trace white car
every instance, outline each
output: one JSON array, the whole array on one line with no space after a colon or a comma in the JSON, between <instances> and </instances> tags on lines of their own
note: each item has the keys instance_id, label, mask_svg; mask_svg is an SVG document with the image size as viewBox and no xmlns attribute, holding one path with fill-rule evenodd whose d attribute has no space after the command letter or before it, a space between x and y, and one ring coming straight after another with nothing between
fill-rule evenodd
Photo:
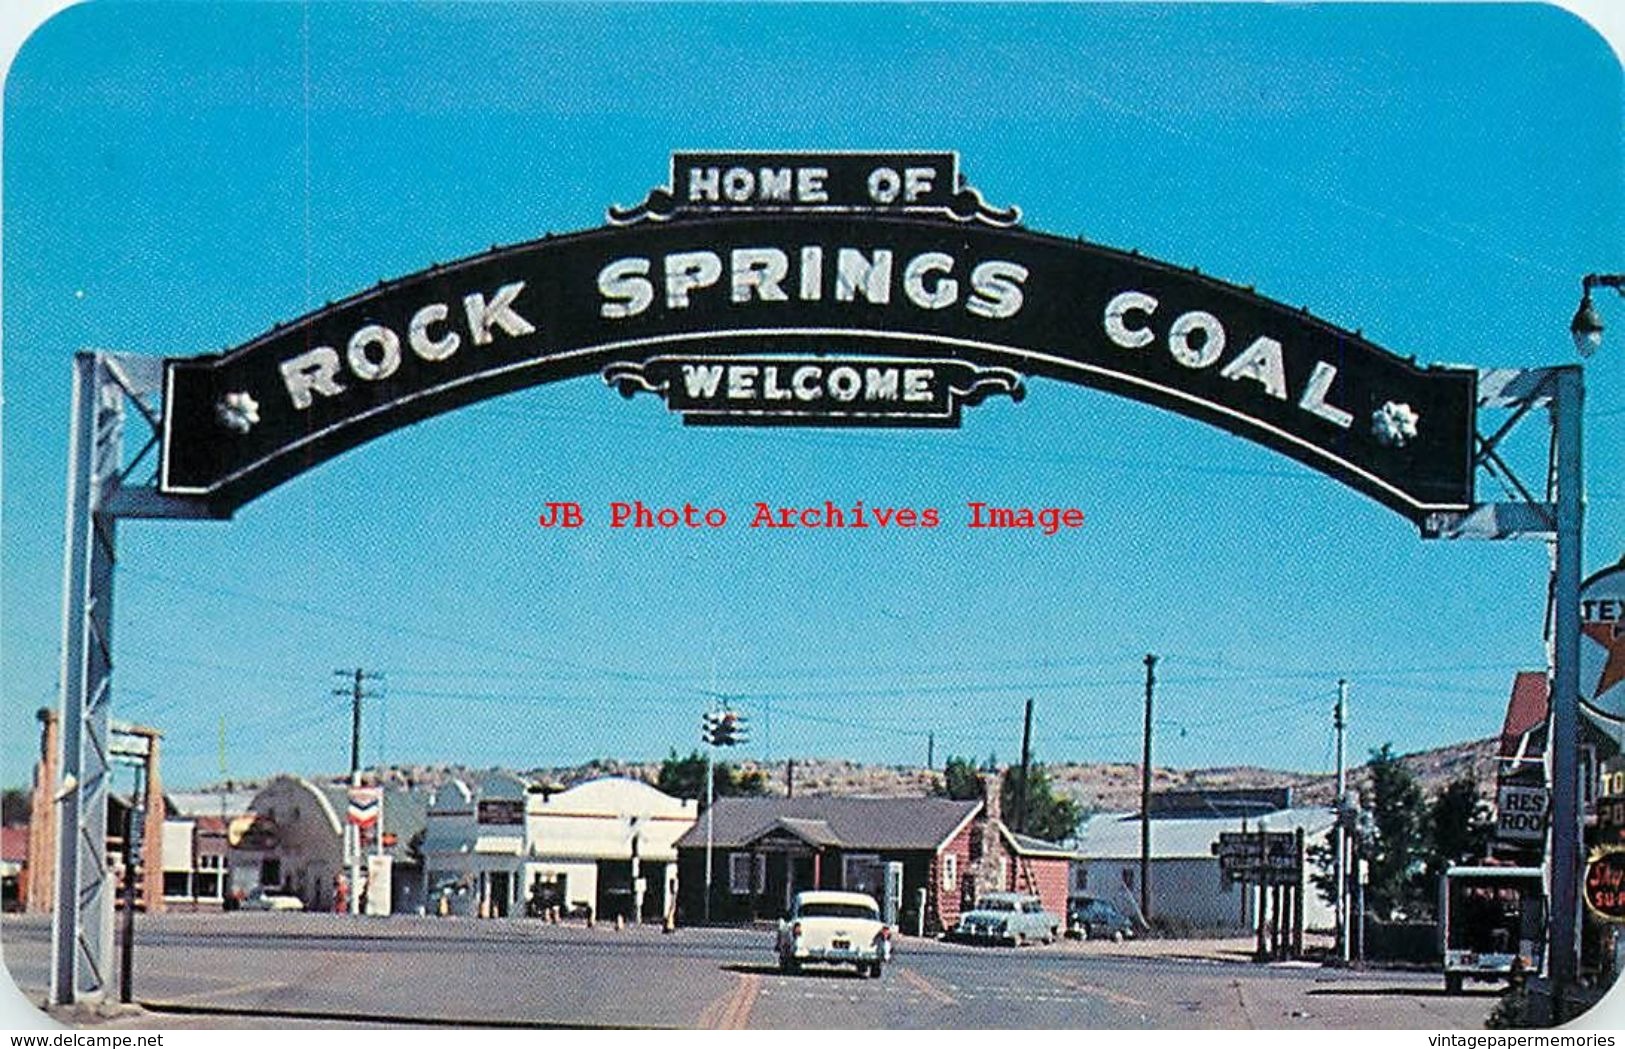
<instances>
[{"instance_id":1,"label":"white car","mask_svg":"<svg viewBox=\"0 0 1625 1049\"><path fill-rule=\"evenodd\" d=\"M877 979L881 974L882 965L891 958L892 931L881 919L879 906L872 897L862 893L830 891L805 891L795 896L789 917L779 923L776 946L782 972L795 973L803 963L820 962L854 965L860 973Z\"/></svg>"},{"instance_id":2,"label":"white car","mask_svg":"<svg viewBox=\"0 0 1625 1049\"><path fill-rule=\"evenodd\" d=\"M241 910L276 911L303 911L306 907L299 897L274 889L268 890L262 887L256 887L247 894L240 904Z\"/></svg>"}]
</instances>

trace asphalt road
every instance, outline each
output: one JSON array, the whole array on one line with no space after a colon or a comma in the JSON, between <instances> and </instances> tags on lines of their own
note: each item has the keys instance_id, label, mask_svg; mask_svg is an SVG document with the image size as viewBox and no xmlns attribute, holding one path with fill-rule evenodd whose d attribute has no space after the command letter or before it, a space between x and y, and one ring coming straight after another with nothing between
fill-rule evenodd
<instances>
[{"instance_id":1,"label":"asphalt road","mask_svg":"<svg viewBox=\"0 0 1625 1049\"><path fill-rule=\"evenodd\" d=\"M865 980L846 970L811 968L793 977L777 972L770 929L684 929L668 936L653 928L550 926L532 921L417 918L370 919L320 914L199 914L138 917L134 996L152 1010L147 1024L263 1026L332 1022L596 1027L811 1028L1480 1028L1496 999L1491 990L1446 997L1439 976L1419 973L1356 973L1303 965L1266 966L1181 953L1176 944L1071 943L1011 950L903 939L882 980ZM0 923L0 950L15 982L31 998L43 999L49 960L48 923L27 916Z\"/></svg>"}]
</instances>

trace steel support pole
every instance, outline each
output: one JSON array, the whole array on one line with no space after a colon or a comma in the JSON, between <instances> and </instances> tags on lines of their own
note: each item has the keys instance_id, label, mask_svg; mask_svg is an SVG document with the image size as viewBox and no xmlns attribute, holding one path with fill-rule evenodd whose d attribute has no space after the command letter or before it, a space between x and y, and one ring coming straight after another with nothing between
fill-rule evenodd
<instances>
[{"instance_id":1,"label":"steel support pole","mask_svg":"<svg viewBox=\"0 0 1625 1049\"><path fill-rule=\"evenodd\" d=\"M1556 531L1551 752L1553 781L1552 840L1550 879L1551 906L1548 958L1554 1024L1565 1021L1564 996L1575 983L1579 959L1581 853L1583 834L1579 772L1579 623L1583 521L1582 486L1582 449L1583 373L1579 365L1554 368L1556 392L1551 406L1556 450Z\"/></svg>"},{"instance_id":2,"label":"steel support pole","mask_svg":"<svg viewBox=\"0 0 1625 1049\"><path fill-rule=\"evenodd\" d=\"M116 476L121 464L123 401L108 379L101 355L81 352L74 359L64 552L62 658L59 684L61 737L60 784L52 787L56 799L57 847L49 999L58 1006L103 999L107 991L110 956L111 888L106 861L106 824L110 769L107 732L111 677L111 624L115 529L113 515L101 513L104 490Z\"/></svg>"}]
</instances>

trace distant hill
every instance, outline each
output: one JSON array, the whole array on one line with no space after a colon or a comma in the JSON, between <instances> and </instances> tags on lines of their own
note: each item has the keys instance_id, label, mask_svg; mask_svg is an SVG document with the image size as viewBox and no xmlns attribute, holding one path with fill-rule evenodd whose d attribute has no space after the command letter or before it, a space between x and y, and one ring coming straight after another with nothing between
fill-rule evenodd
<instances>
[{"instance_id":1,"label":"distant hill","mask_svg":"<svg viewBox=\"0 0 1625 1049\"><path fill-rule=\"evenodd\" d=\"M939 787L941 772L908 765L867 765L841 759L799 758L794 759L794 787L797 794L888 796L921 796ZM1310 773L1245 766L1226 766L1187 770L1154 767L1153 790L1291 786L1299 804L1330 804L1336 790L1333 772ZM1138 765L1127 763L1044 763L1054 785L1088 811L1135 811L1139 805L1140 774ZM1476 778L1482 796L1493 801L1497 740L1491 737L1401 756L1401 760L1417 778L1425 794L1432 796L1453 780L1469 773ZM616 775L655 782L661 763L601 759L573 766L540 766L518 772L530 780L566 787L603 776ZM490 771L450 765L388 766L381 774L388 783L433 787L453 776L470 776ZM773 794L787 793L789 761L737 763L741 768L762 770ZM1366 779L1364 764L1349 767L1349 788L1360 791ZM233 786L242 789L258 785L238 780ZM332 782L345 782L346 776L334 775ZM369 780L380 773L369 769Z\"/></svg>"}]
</instances>

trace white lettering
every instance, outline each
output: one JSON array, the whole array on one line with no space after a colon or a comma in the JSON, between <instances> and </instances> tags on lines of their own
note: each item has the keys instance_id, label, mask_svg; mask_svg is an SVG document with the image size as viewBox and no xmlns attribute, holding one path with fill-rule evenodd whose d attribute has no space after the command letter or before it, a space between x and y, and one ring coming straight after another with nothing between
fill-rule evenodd
<instances>
[{"instance_id":1,"label":"white lettering","mask_svg":"<svg viewBox=\"0 0 1625 1049\"><path fill-rule=\"evenodd\" d=\"M732 285L732 301L738 303L749 302L754 288L758 298L764 301L785 301L788 297L779 284L788 274L788 258L783 251L772 248L748 248L733 250L731 257Z\"/></svg>"},{"instance_id":2,"label":"white lettering","mask_svg":"<svg viewBox=\"0 0 1625 1049\"><path fill-rule=\"evenodd\" d=\"M328 397L336 396L346 389L335 380L341 363L337 350L327 346L319 346L281 363L280 370L292 403L296 409L307 409L313 402L312 392Z\"/></svg>"},{"instance_id":3,"label":"white lettering","mask_svg":"<svg viewBox=\"0 0 1625 1049\"><path fill-rule=\"evenodd\" d=\"M914 304L927 309L940 309L951 305L958 299L958 281L945 277L937 282L934 290L927 290L924 283L925 275L933 272L950 273L954 265L954 259L947 254L936 252L927 252L913 258L905 268L903 284L906 295Z\"/></svg>"},{"instance_id":4,"label":"white lettering","mask_svg":"<svg viewBox=\"0 0 1625 1049\"><path fill-rule=\"evenodd\" d=\"M1328 403L1325 399L1336 377L1337 369L1325 361L1318 360L1299 403L1301 408L1344 429L1350 426L1353 417L1349 412Z\"/></svg>"},{"instance_id":5,"label":"white lettering","mask_svg":"<svg viewBox=\"0 0 1625 1049\"><path fill-rule=\"evenodd\" d=\"M903 400L910 402L928 402L932 400L931 381L934 377L934 372L927 368L913 368L903 370Z\"/></svg>"},{"instance_id":6,"label":"white lettering","mask_svg":"<svg viewBox=\"0 0 1625 1049\"><path fill-rule=\"evenodd\" d=\"M1024 302L1021 284L1030 275L1027 268L1015 262L991 260L980 264L973 269L971 279L973 296L967 301L966 308L970 313L989 319L1002 319L1012 316L1020 310Z\"/></svg>"},{"instance_id":7,"label":"white lettering","mask_svg":"<svg viewBox=\"0 0 1625 1049\"><path fill-rule=\"evenodd\" d=\"M715 396L723 373L722 365L702 365L684 364L682 367L686 391L690 398L707 398Z\"/></svg>"},{"instance_id":8,"label":"white lettering","mask_svg":"<svg viewBox=\"0 0 1625 1049\"><path fill-rule=\"evenodd\" d=\"M819 167L797 168L797 196L799 201L807 203L827 203L828 195L823 182L828 176L827 168Z\"/></svg>"},{"instance_id":9,"label":"white lettering","mask_svg":"<svg viewBox=\"0 0 1625 1049\"><path fill-rule=\"evenodd\" d=\"M694 289L707 287L716 283L722 272L722 264L717 255L708 251L668 254L665 259L666 303L669 309L680 309L689 307L689 292Z\"/></svg>"},{"instance_id":10,"label":"white lettering","mask_svg":"<svg viewBox=\"0 0 1625 1049\"><path fill-rule=\"evenodd\" d=\"M792 376L792 386L797 399L803 401L810 401L818 399L819 395L818 381L822 374L822 370L819 366L808 365L798 368Z\"/></svg>"},{"instance_id":11,"label":"white lettering","mask_svg":"<svg viewBox=\"0 0 1625 1049\"><path fill-rule=\"evenodd\" d=\"M804 246L801 250L801 264L799 298L803 301L819 301L821 297L823 255L822 248L818 246Z\"/></svg>"},{"instance_id":12,"label":"white lettering","mask_svg":"<svg viewBox=\"0 0 1625 1049\"><path fill-rule=\"evenodd\" d=\"M1287 394L1281 344L1272 338L1260 336L1239 355L1221 369L1220 376L1233 380L1249 379L1260 383L1267 394L1279 400L1286 400Z\"/></svg>"},{"instance_id":13,"label":"white lettering","mask_svg":"<svg viewBox=\"0 0 1625 1049\"><path fill-rule=\"evenodd\" d=\"M444 304L434 303L420 309L411 318L408 328L408 341L411 348L418 357L427 361L441 361L453 355L460 347L461 339L457 332L449 330L438 341L431 336L428 326L446 321L450 311Z\"/></svg>"},{"instance_id":14,"label":"white lettering","mask_svg":"<svg viewBox=\"0 0 1625 1049\"><path fill-rule=\"evenodd\" d=\"M647 309L654 299L653 287L647 276L651 267L648 258L629 257L612 261L601 270L597 282L598 289L607 301L600 306L600 313L604 318L617 319L636 315Z\"/></svg>"},{"instance_id":15,"label":"white lettering","mask_svg":"<svg viewBox=\"0 0 1625 1049\"><path fill-rule=\"evenodd\" d=\"M752 174L748 169L740 168L731 168L723 175L722 182L723 195L729 200L735 202L742 202L748 200L751 196L755 186L755 180Z\"/></svg>"},{"instance_id":16,"label":"white lettering","mask_svg":"<svg viewBox=\"0 0 1625 1049\"><path fill-rule=\"evenodd\" d=\"M827 386L831 395L838 400L848 402L857 398L862 389L862 378L854 368L843 366L831 369L827 381Z\"/></svg>"},{"instance_id":17,"label":"white lettering","mask_svg":"<svg viewBox=\"0 0 1625 1049\"><path fill-rule=\"evenodd\" d=\"M693 201L707 200L716 202L719 198L720 176L718 168L713 167L705 169L689 169L688 200Z\"/></svg>"},{"instance_id":18,"label":"white lettering","mask_svg":"<svg viewBox=\"0 0 1625 1049\"><path fill-rule=\"evenodd\" d=\"M763 397L770 400L789 400L792 396L792 390L778 386L778 379L779 369L775 366L766 366L763 373Z\"/></svg>"},{"instance_id":19,"label":"white lettering","mask_svg":"<svg viewBox=\"0 0 1625 1049\"><path fill-rule=\"evenodd\" d=\"M771 169L762 167L759 172L760 197L764 200L789 201L791 197L792 183L792 173L790 168Z\"/></svg>"},{"instance_id":20,"label":"white lettering","mask_svg":"<svg viewBox=\"0 0 1625 1049\"><path fill-rule=\"evenodd\" d=\"M1131 349L1144 347L1154 341L1155 335L1149 328L1143 327L1131 330L1126 323L1127 314L1132 311L1142 312L1149 317L1157 308L1158 300L1147 294L1136 291L1126 291L1114 296L1107 304L1104 316L1104 327L1107 335L1116 345Z\"/></svg>"},{"instance_id":21,"label":"white lettering","mask_svg":"<svg viewBox=\"0 0 1625 1049\"><path fill-rule=\"evenodd\" d=\"M759 367L752 365L733 365L728 367L728 377L727 396L731 399L751 399L755 394L755 382Z\"/></svg>"},{"instance_id":22,"label":"white lettering","mask_svg":"<svg viewBox=\"0 0 1625 1049\"><path fill-rule=\"evenodd\" d=\"M475 293L465 296L464 305L470 333L476 345L486 345L492 342L491 329L493 325L500 328L512 338L532 334L536 330L530 322L513 310L512 304L526 285L522 280L502 286L488 305L482 294Z\"/></svg>"},{"instance_id":23,"label":"white lettering","mask_svg":"<svg viewBox=\"0 0 1625 1049\"><path fill-rule=\"evenodd\" d=\"M936 174L936 169L931 167L911 167L904 170L904 195L905 199L912 202L917 200L931 191Z\"/></svg>"},{"instance_id":24,"label":"white lettering","mask_svg":"<svg viewBox=\"0 0 1625 1049\"><path fill-rule=\"evenodd\" d=\"M390 376L398 369L401 360L399 337L389 328L372 323L356 331L349 340L346 357L351 370L357 377L367 381L381 380ZM368 354L368 346L378 346L382 354L375 362Z\"/></svg>"},{"instance_id":25,"label":"white lettering","mask_svg":"<svg viewBox=\"0 0 1625 1049\"><path fill-rule=\"evenodd\" d=\"M1216 317L1203 311L1192 311L1180 315L1171 326L1168 337L1169 349L1176 361L1189 368L1200 369L1209 366L1219 358L1224 348L1226 339L1224 328ZM1192 337L1196 332L1201 332L1200 344L1193 344Z\"/></svg>"},{"instance_id":26,"label":"white lettering","mask_svg":"<svg viewBox=\"0 0 1625 1049\"><path fill-rule=\"evenodd\" d=\"M898 395L899 381L898 368L880 368L868 367L864 373L865 397L870 400L896 400Z\"/></svg>"},{"instance_id":27,"label":"white lettering","mask_svg":"<svg viewBox=\"0 0 1625 1049\"><path fill-rule=\"evenodd\" d=\"M878 203L887 204L894 202L901 191L902 185L900 177L896 171L887 167L880 167L871 172L867 182L867 187L871 199Z\"/></svg>"},{"instance_id":28,"label":"white lettering","mask_svg":"<svg viewBox=\"0 0 1625 1049\"><path fill-rule=\"evenodd\" d=\"M888 249L876 249L868 259L858 249L840 248L837 257L836 299L842 301L855 301L856 295L860 294L871 303L884 304L889 302L892 265L892 252Z\"/></svg>"}]
</instances>

